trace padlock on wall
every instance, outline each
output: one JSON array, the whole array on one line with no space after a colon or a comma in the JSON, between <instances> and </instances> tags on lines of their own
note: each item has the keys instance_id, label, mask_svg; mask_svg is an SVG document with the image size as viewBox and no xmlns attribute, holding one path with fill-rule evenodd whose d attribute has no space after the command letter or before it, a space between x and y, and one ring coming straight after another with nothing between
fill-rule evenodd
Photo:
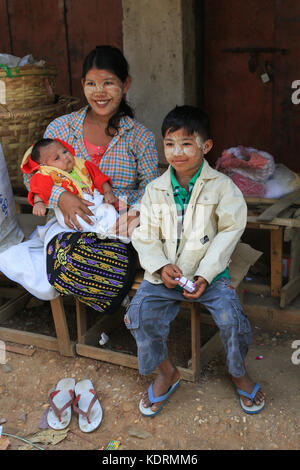
<instances>
[{"instance_id":1,"label":"padlock on wall","mask_svg":"<svg viewBox=\"0 0 300 470\"><path fill-rule=\"evenodd\" d=\"M264 69L263 73L260 74L260 77L263 83L267 83L272 80L272 67L269 61L266 60L264 65Z\"/></svg>"}]
</instances>

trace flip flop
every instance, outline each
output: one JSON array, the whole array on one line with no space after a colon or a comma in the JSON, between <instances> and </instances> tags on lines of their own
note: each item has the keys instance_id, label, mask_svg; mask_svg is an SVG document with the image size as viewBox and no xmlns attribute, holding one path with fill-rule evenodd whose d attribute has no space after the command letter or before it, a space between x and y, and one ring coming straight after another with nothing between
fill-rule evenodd
<instances>
[{"instance_id":1,"label":"flip flop","mask_svg":"<svg viewBox=\"0 0 300 470\"><path fill-rule=\"evenodd\" d=\"M180 384L180 379L172 385L168 390L166 394L156 397L154 397L153 392L153 384L150 385L148 389L148 397L151 404L148 408L144 407L141 400L139 404L139 408L141 413L146 417L152 417L158 414L162 409L166 403L168 399ZM160 408L156 411L152 411L151 407L154 403L158 403L156 402L163 402Z\"/></svg>"},{"instance_id":2,"label":"flip flop","mask_svg":"<svg viewBox=\"0 0 300 470\"><path fill-rule=\"evenodd\" d=\"M71 406L74 400L74 396L75 380L72 378L66 378L60 380L57 384L56 389L50 393L49 398L50 407L47 416L47 421L49 426L54 429L59 430L66 428L69 424L71 420L72 409Z\"/></svg>"},{"instance_id":3,"label":"flip flop","mask_svg":"<svg viewBox=\"0 0 300 470\"><path fill-rule=\"evenodd\" d=\"M261 388L259 384L257 383L256 383L253 388L251 394L250 394L240 389L236 389L240 396L241 395L246 397L250 399L253 404L252 406L246 406L241 398L240 399L240 403L242 408L246 413L251 414L256 414L260 412L261 412L265 405L265 401L264 399L260 405L258 405L254 404L254 399L258 390Z\"/></svg>"},{"instance_id":4,"label":"flip flop","mask_svg":"<svg viewBox=\"0 0 300 470\"><path fill-rule=\"evenodd\" d=\"M95 391L92 383L88 378L77 383L75 387L75 392L76 398L73 403L73 411L79 414L79 426L82 432L91 432L97 429L101 422L103 413L96 391Z\"/></svg>"}]
</instances>

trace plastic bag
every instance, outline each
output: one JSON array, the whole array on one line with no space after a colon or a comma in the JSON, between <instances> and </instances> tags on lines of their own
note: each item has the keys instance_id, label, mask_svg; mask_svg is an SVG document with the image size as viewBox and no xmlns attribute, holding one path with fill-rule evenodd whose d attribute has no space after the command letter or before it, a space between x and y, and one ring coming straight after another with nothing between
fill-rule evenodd
<instances>
[{"instance_id":1,"label":"plastic bag","mask_svg":"<svg viewBox=\"0 0 300 470\"><path fill-rule=\"evenodd\" d=\"M267 198L279 198L287 194L300 188L300 177L295 173L288 168L283 164L276 164L274 174L270 177L266 183L264 197Z\"/></svg>"},{"instance_id":2,"label":"plastic bag","mask_svg":"<svg viewBox=\"0 0 300 470\"><path fill-rule=\"evenodd\" d=\"M44 60L36 61L30 53L22 58L9 54L4 54L0 53L0 65L10 67L18 67L26 65L33 65L42 66L46 65Z\"/></svg>"},{"instance_id":3,"label":"plastic bag","mask_svg":"<svg viewBox=\"0 0 300 470\"><path fill-rule=\"evenodd\" d=\"M244 196L249 196L264 197L266 183L270 176L272 176L275 170L274 158L269 153L249 147L237 146L239 147L233 147L223 151L221 156L216 163L216 169L228 175L240 189Z\"/></svg>"},{"instance_id":4,"label":"plastic bag","mask_svg":"<svg viewBox=\"0 0 300 470\"><path fill-rule=\"evenodd\" d=\"M20 243L24 239L24 235L18 224L16 209L14 198L6 164L1 144L0 145L0 252L4 251L12 245Z\"/></svg>"}]
</instances>

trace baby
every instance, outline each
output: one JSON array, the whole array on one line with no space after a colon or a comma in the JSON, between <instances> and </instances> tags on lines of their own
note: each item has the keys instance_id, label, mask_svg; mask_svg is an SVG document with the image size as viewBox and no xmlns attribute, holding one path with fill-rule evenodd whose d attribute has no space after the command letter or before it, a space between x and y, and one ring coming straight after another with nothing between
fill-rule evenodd
<instances>
[{"instance_id":1,"label":"baby","mask_svg":"<svg viewBox=\"0 0 300 470\"><path fill-rule=\"evenodd\" d=\"M115 235L109 233L109 229L115 224L119 215L113 206L118 204L118 200L112 190L112 183L110 178L102 173L97 166L90 162L81 158L75 157L74 149L68 144L59 139L41 139L25 153L21 166L21 170L25 173L34 173L30 181L30 187L28 199L33 208L33 215L43 216L46 212L46 207L50 197L53 185L57 185L78 196L95 204L91 208L94 215L91 218L93 222L92 226L88 224L78 216L77 217L82 227L83 231L96 232L100 238L110 237L115 239ZM55 212L58 222L65 228L67 228L62 214L59 208L55 208Z\"/></svg>"}]
</instances>

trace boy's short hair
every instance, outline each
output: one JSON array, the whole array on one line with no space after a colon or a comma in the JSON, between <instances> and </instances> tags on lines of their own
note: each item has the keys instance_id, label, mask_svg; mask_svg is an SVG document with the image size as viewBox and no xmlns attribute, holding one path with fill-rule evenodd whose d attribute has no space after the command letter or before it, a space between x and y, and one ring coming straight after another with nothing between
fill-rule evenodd
<instances>
[{"instance_id":1,"label":"boy's short hair","mask_svg":"<svg viewBox=\"0 0 300 470\"><path fill-rule=\"evenodd\" d=\"M172 133L182 128L184 128L190 136L195 132L199 134L203 141L204 142L210 138L209 119L207 114L202 109L192 106L186 105L181 106L177 106L169 112L163 121L161 130L163 138L165 137L168 131Z\"/></svg>"},{"instance_id":2,"label":"boy's short hair","mask_svg":"<svg viewBox=\"0 0 300 470\"><path fill-rule=\"evenodd\" d=\"M35 143L32 149L31 156L31 158L34 162L39 163L40 157L40 149L44 147L46 147L56 141L53 139L48 138L44 138Z\"/></svg>"}]
</instances>

